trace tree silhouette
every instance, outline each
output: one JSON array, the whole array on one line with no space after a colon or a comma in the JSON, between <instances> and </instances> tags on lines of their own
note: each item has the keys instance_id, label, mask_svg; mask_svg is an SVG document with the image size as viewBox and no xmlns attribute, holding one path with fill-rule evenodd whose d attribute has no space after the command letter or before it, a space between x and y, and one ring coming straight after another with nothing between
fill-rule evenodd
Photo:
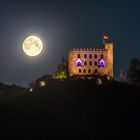
<instances>
[{"instance_id":1,"label":"tree silhouette","mask_svg":"<svg viewBox=\"0 0 140 140\"><path fill-rule=\"evenodd\" d=\"M62 59L62 63L57 66L57 69L55 73L55 78L59 79L63 79L68 78L68 67L67 60L63 58Z\"/></svg>"},{"instance_id":2,"label":"tree silhouette","mask_svg":"<svg viewBox=\"0 0 140 140\"><path fill-rule=\"evenodd\" d=\"M130 60L130 62L127 76L128 80L133 83L140 83L140 59L136 58L134 58Z\"/></svg>"}]
</instances>

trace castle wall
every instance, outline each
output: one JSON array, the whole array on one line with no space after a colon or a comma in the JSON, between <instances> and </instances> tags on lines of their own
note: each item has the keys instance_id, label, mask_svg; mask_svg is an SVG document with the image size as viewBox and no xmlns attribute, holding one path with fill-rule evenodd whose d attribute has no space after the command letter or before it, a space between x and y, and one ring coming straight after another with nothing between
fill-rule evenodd
<instances>
[{"instance_id":1,"label":"castle wall","mask_svg":"<svg viewBox=\"0 0 140 140\"><path fill-rule=\"evenodd\" d=\"M113 46L107 44L107 47L106 44L105 45L106 47L103 49L73 49L69 51L68 63L68 67L70 76L78 75L79 76L85 76L100 75L102 76L107 75L111 77L113 77L113 67L112 69L113 63ZM105 61L104 62L105 65L102 67L100 67L101 61ZM111 49L106 49L108 47ZM80 64L81 62L81 66Z\"/></svg>"}]
</instances>

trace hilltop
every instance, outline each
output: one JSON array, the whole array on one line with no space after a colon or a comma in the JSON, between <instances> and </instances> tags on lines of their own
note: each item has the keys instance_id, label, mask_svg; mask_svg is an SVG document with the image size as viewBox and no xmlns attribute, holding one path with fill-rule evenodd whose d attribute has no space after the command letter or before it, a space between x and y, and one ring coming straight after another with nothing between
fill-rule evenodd
<instances>
[{"instance_id":1,"label":"hilltop","mask_svg":"<svg viewBox=\"0 0 140 140\"><path fill-rule=\"evenodd\" d=\"M27 93L16 100L12 103L5 105L1 111L1 118L3 121L3 125L0 126L10 135L25 139L27 138L34 139L34 138L41 139L49 138L54 139L71 139L75 138L80 139L103 139L107 138L114 139L126 139L131 136L140 135L137 131L140 127L140 120L139 122L140 114L139 108L140 106L140 87L133 85L128 84L115 81L108 82L107 84L97 85L94 81L90 80L64 81L54 80L47 83L45 87L35 87L32 93L26 92Z\"/></svg>"}]
</instances>

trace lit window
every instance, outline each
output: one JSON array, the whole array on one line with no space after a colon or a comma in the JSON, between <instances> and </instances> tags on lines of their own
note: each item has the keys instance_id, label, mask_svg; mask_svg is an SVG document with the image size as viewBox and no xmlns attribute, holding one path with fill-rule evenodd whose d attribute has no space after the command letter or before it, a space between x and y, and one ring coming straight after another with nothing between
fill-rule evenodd
<instances>
[{"instance_id":1,"label":"lit window","mask_svg":"<svg viewBox=\"0 0 140 140\"><path fill-rule=\"evenodd\" d=\"M96 82L97 85L102 85L102 81L99 77Z\"/></svg>"},{"instance_id":2,"label":"lit window","mask_svg":"<svg viewBox=\"0 0 140 140\"><path fill-rule=\"evenodd\" d=\"M107 79L110 80L110 78L111 77L107 76Z\"/></svg>"},{"instance_id":3,"label":"lit window","mask_svg":"<svg viewBox=\"0 0 140 140\"><path fill-rule=\"evenodd\" d=\"M87 62L85 60L84 65L87 65Z\"/></svg>"},{"instance_id":4,"label":"lit window","mask_svg":"<svg viewBox=\"0 0 140 140\"><path fill-rule=\"evenodd\" d=\"M78 58L80 58L80 54L78 54Z\"/></svg>"},{"instance_id":5,"label":"lit window","mask_svg":"<svg viewBox=\"0 0 140 140\"><path fill-rule=\"evenodd\" d=\"M92 54L91 55L90 53L89 58L92 58Z\"/></svg>"},{"instance_id":6,"label":"lit window","mask_svg":"<svg viewBox=\"0 0 140 140\"><path fill-rule=\"evenodd\" d=\"M91 62L90 60L89 65L92 65L92 61Z\"/></svg>"},{"instance_id":7,"label":"lit window","mask_svg":"<svg viewBox=\"0 0 140 140\"><path fill-rule=\"evenodd\" d=\"M99 62L99 67L105 67L105 62L102 58Z\"/></svg>"},{"instance_id":8,"label":"lit window","mask_svg":"<svg viewBox=\"0 0 140 140\"><path fill-rule=\"evenodd\" d=\"M84 58L87 58L87 56L88 55L84 54Z\"/></svg>"},{"instance_id":9,"label":"lit window","mask_svg":"<svg viewBox=\"0 0 140 140\"><path fill-rule=\"evenodd\" d=\"M97 65L97 62L95 60L94 65Z\"/></svg>"},{"instance_id":10,"label":"lit window","mask_svg":"<svg viewBox=\"0 0 140 140\"><path fill-rule=\"evenodd\" d=\"M98 69L96 69L95 68L94 73L97 73L98 71Z\"/></svg>"},{"instance_id":11,"label":"lit window","mask_svg":"<svg viewBox=\"0 0 140 140\"><path fill-rule=\"evenodd\" d=\"M81 66L81 62L77 62L77 66Z\"/></svg>"},{"instance_id":12,"label":"lit window","mask_svg":"<svg viewBox=\"0 0 140 140\"><path fill-rule=\"evenodd\" d=\"M82 65L82 61L79 59L76 61L76 65L79 67Z\"/></svg>"},{"instance_id":13,"label":"lit window","mask_svg":"<svg viewBox=\"0 0 140 140\"><path fill-rule=\"evenodd\" d=\"M31 89L28 91L33 92L33 88L29 88Z\"/></svg>"},{"instance_id":14,"label":"lit window","mask_svg":"<svg viewBox=\"0 0 140 140\"><path fill-rule=\"evenodd\" d=\"M46 82L44 81L40 81L39 84L40 87L45 87L46 86Z\"/></svg>"},{"instance_id":15,"label":"lit window","mask_svg":"<svg viewBox=\"0 0 140 140\"><path fill-rule=\"evenodd\" d=\"M86 70L84 68L83 73L86 73Z\"/></svg>"},{"instance_id":16,"label":"lit window","mask_svg":"<svg viewBox=\"0 0 140 140\"><path fill-rule=\"evenodd\" d=\"M97 58L97 54L96 55L95 53L94 58Z\"/></svg>"}]
</instances>

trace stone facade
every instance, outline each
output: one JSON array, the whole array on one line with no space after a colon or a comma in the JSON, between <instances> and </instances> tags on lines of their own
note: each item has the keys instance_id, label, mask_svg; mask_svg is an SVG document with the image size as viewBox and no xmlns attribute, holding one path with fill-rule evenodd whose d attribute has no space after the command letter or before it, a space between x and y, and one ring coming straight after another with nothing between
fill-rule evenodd
<instances>
[{"instance_id":1,"label":"stone facade","mask_svg":"<svg viewBox=\"0 0 140 140\"><path fill-rule=\"evenodd\" d=\"M93 48L76 48L69 51L68 60L68 64L69 76L92 76L96 75L103 76L107 76L111 78L113 78L113 43L105 43L103 49Z\"/></svg>"}]
</instances>

